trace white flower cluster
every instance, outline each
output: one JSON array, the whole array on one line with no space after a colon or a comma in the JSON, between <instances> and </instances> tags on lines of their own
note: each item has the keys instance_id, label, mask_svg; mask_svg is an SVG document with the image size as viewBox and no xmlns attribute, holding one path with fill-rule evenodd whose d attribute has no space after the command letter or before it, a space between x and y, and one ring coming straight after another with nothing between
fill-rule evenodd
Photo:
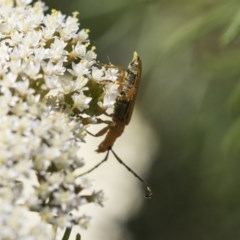
<instances>
[{"instance_id":1,"label":"white flower cluster","mask_svg":"<svg viewBox=\"0 0 240 240\"><path fill-rule=\"evenodd\" d=\"M82 180L77 181L72 172L82 166L83 162L77 152L86 132L81 120L82 113L91 118L101 114L112 108L118 93L117 77L118 73L117 68L104 66L97 62L94 48L89 49L88 31L84 29L80 30L76 14L67 17L54 9L50 14L45 14L46 7L40 0L31 6L31 0L0 0L0 125L0 239L51 239L51 231L41 231L45 224L51 224L58 227L67 227L77 224L86 228L89 218L82 213L81 206L85 204L94 202L102 205L103 197L102 192L92 192L87 195L82 194L83 190L88 189L90 185ZM26 214L29 210L40 214L42 222L34 225ZM30 179L34 171L37 180L30 192L26 193L24 181ZM31 226L28 230L22 226L27 224ZM29 237L37 233L34 238Z\"/></svg>"}]
</instances>

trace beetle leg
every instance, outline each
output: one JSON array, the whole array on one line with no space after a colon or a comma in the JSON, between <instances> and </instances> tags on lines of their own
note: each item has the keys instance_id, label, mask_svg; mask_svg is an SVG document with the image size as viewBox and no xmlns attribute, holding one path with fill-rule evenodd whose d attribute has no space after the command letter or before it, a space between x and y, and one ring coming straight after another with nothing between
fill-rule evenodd
<instances>
[{"instance_id":1,"label":"beetle leg","mask_svg":"<svg viewBox=\"0 0 240 240\"><path fill-rule=\"evenodd\" d=\"M97 133L94 135L97 137L104 135L109 129L109 125L107 126L102 129Z\"/></svg>"},{"instance_id":2,"label":"beetle leg","mask_svg":"<svg viewBox=\"0 0 240 240\"><path fill-rule=\"evenodd\" d=\"M125 163L123 162L113 150L112 147L110 150L113 154L117 161L121 164L131 173L139 180L144 184L146 189L146 193L145 197L149 199L152 197L152 191L150 187L146 181L142 178L135 172Z\"/></svg>"},{"instance_id":3,"label":"beetle leg","mask_svg":"<svg viewBox=\"0 0 240 240\"><path fill-rule=\"evenodd\" d=\"M102 113L107 116L112 118L113 114L112 113L110 114L106 112ZM110 121L109 120L109 122L110 122Z\"/></svg>"},{"instance_id":4,"label":"beetle leg","mask_svg":"<svg viewBox=\"0 0 240 240\"><path fill-rule=\"evenodd\" d=\"M80 117L81 121L83 124L84 125L96 123L99 123L101 120L97 118L94 120L90 117Z\"/></svg>"},{"instance_id":5,"label":"beetle leg","mask_svg":"<svg viewBox=\"0 0 240 240\"><path fill-rule=\"evenodd\" d=\"M105 127L95 134L91 133L92 132L87 131L91 136L98 137L103 135L109 130L109 126L107 126Z\"/></svg>"},{"instance_id":6,"label":"beetle leg","mask_svg":"<svg viewBox=\"0 0 240 240\"><path fill-rule=\"evenodd\" d=\"M100 124L104 123L108 125L112 123L111 121L107 120L103 120L100 118L96 118L97 121L96 124Z\"/></svg>"},{"instance_id":7,"label":"beetle leg","mask_svg":"<svg viewBox=\"0 0 240 240\"><path fill-rule=\"evenodd\" d=\"M93 119L89 117L83 118L85 117L81 117L81 122L82 120L83 125L92 124L101 124L103 123L108 125L112 123L112 121L106 120L104 120L100 118L95 118Z\"/></svg>"},{"instance_id":8,"label":"beetle leg","mask_svg":"<svg viewBox=\"0 0 240 240\"><path fill-rule=\"evenodd\" d=\"M108 160L109 151L107 151L107 153L103 160L93 167L87 171L77 176L80 177L89 173L93 171L106 161Z\"/></svg>"}]
</instances>

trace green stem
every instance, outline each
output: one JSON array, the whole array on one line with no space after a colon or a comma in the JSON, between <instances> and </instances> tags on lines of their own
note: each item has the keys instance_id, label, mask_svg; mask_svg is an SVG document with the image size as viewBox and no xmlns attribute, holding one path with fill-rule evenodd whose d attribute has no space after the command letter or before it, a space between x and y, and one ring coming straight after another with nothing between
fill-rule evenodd
<instances>
[{"instance_id":1,"label":"green stem","mask_svg":"<svg viewBox=\"0 0 240 240\"><path fill-rule=\"evenodd\" d=\"M81 235L78 233L76 236L76 240L81 240Z\"/></svg>"},{"instance_id":2,"label":"green stem","mask_svg":"<svg viewBox=\"0 0 240 240\"><path fill-rule=\"evenodd\" d=\"M72 229L73 228L69 227L67 229L66 227L64 234L62 238L62 240L69 240L69 239Z\"/></svg>"}]
</instances>

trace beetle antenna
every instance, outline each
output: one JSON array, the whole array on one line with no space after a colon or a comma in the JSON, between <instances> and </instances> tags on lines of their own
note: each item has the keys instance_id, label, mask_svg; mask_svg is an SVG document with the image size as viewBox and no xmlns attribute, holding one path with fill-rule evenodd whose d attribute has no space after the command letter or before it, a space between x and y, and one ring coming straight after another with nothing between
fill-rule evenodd
<instances>
[{"instance_id":1,"label":"beetle antenna","mask_svg":"<svg viewBox=\"0 0 240 240\"><path fill-rule=\"evenodd\" d=\"M112 147L110 150L113 154L118 162L121 164L130 172L145 185L146 189L146 193L145 197L149 199L151 198L153 194L152 195L152 191L150 187L147 182L136 173L127 165L122 161L112 149Z\"/></svg>"},{"instance_id":2,"label":"beetle antenna","mask_svg":"<svg viewBox=\"0 0 240 240\"><path fill-rule=\"evenodd\" d=\"M108 150L107 153L103 160L87 171L83 173L78 176L79 177L83 176L95 170L96 169L106 161L108 160L109 152Z\"/></svg>"}]
</instances>

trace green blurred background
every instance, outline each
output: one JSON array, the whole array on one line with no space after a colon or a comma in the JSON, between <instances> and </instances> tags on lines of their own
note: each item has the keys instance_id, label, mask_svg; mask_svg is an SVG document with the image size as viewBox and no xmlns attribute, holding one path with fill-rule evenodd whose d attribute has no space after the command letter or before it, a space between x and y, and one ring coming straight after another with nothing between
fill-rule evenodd
<instances>
[{"instance_id":1,"label":"green blurred background","mask_svg":"<svg viewBox=\"0 0 240 240\"><path fill-rule=\"evenodd\" d=\"M109 63L108 56L113 64L123 66L127 65L132 56L132 52L136 50L142 58L144 66L143 77L137 102L138 106L153 127L162 146L155 155L154 164L148 178L154 190L154 197L150 203L146 201L140 213L128 222L128 227L133 239L142 240L150 239L155 240L213 240L240 239L240 157L240 37L240 0L234 0L167 0L54 0L50 0L46 3L51 7L69 14L74 11L79 11L81 26L91 29L90 38L93 44L97 46L97 52L100 60Z\"/></svg>"}]
</instances>

